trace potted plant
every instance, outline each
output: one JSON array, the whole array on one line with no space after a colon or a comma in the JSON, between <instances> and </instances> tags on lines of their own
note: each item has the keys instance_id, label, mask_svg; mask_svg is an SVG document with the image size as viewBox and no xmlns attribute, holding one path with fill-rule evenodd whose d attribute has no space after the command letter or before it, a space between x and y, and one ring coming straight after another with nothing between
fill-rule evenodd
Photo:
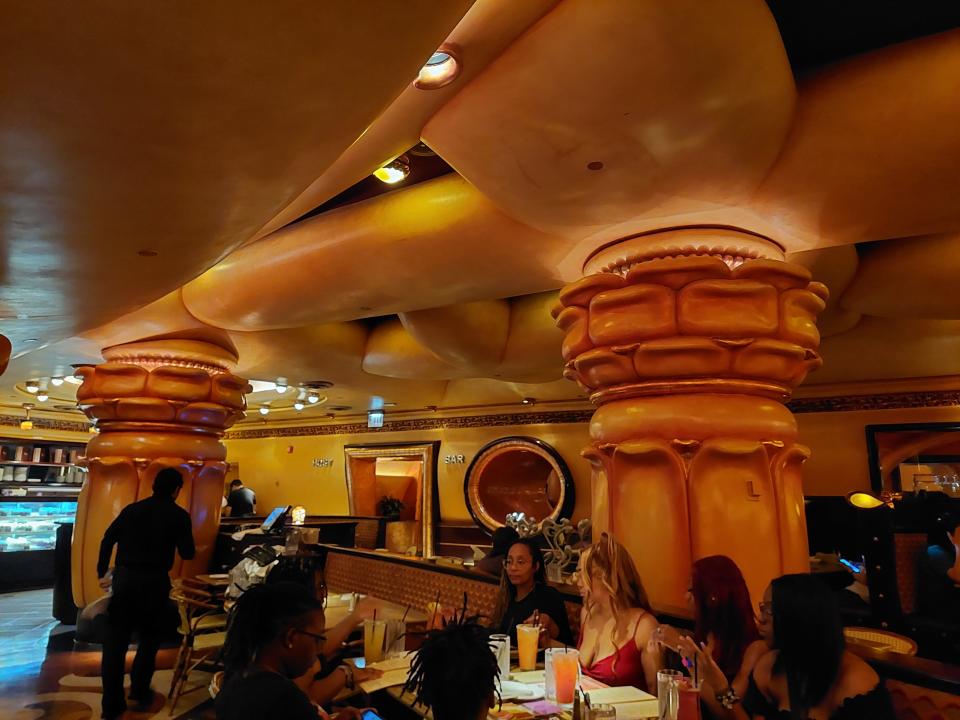
<instances>
[{"instance_id":1,"label":"potted plant","mask_svg":"<svg viewBox=\"0 0 960 720\"><path fill-rule=\"evenodd\" d=\"M406 554L410 548L418 546L417 537L417 522L413 520L401 521L399 516L406 505L399 499L385 494L377 503L378 513L387 519L385 538L386 549L398 553Z\"/></svg>"},{"instance_id":2,"label":"potted plant","mask_svg":"<svg viewBox=\"0 0 960 720\"><path fill-rule=\"evenodd\" d=\"M401 513L406 505L398 498L393 497L389 495L384 495L377 503L378 512L381 516L395 520L399 519Z\"/></svg>"}]
</instances>

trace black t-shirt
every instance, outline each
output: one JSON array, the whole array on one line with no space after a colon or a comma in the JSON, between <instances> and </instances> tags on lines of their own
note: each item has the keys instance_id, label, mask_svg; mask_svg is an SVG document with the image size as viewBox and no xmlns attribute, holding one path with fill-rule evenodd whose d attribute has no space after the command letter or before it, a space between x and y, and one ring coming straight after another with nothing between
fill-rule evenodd
<instances>
[{"instance_id":1,"label":"black t-shirt","mask_svg":"<svg viewBox=\"0 0 960 720\"><path fill-rule=\"evenodd\" d=\"M541 583L536 583L533 590L525 597L519 601L513 600L508 606L497 630L501 633L510 635L514 643L516 642L516 625L524 623L537 609L542 614L548 615L557 625L559 629L558 641L565 644L572 644L573 640L566 611L566 607L562 596L556 589Z\"/></svg>"},{"instance_id":2,"label":"black t-shirt","mask_svg":"<svg viewBox=\"0 0 960 720\"><path fill-rule=\"evenodd\" d=\"M244 487L240 487L230 491L226 502L231 509L231 516L234 517L253 514L256 500L255 494L251 489Z\"/></svg>"},{"instance_id":3,"label":"black t-shirt","mask_svg":"<svg viewBox=\"0 0 960 720\"><path fill-rule=\"evenodd\" d=\"M276 673L265 671L254 671L249 673L238 673L228 679L215 699L215 708L217 720L317 720L318 716L317 710L300 688L290 680Z\"/></svg>"},{"instance_id":4,"label":"black t-shirt","mask_svg":"<svg viewBox=\"0 0 960 720\"><path fill-rule=\"evenodd\" d=\"M100 548L97 571L102 578L107 572L113 547L117 545L116 567L142 572L153 572L165 576L173 566L175 550L184 559L193 559L195 552L191 519L188 512L176 504L172 498L155 495L126 506L106 530Z\"/></svg>"}]
</instances>

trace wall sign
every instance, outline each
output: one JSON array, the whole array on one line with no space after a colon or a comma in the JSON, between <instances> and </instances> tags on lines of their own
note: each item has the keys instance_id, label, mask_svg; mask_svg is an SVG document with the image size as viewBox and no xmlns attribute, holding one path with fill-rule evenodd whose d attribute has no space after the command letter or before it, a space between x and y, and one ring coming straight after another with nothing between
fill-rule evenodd
<instances>
[{"instance_id":1,"label":"wall sign","mask_svg":"<svg viewBox=\"0 0 960 720\"><path fill-rule=\"evenodd\" d=\"M314 468L325 468L332 467L334 461L330 458L313 458L312 464Z\"/></svg>"},{"instance_id":2,"label":"wall sign","mask_svg":"<svg viewBox=\"0 0 960 720\"><path fill-rule=\"evenodd\" d=\"M461 454L459 455L445 455L444 460L445 464L465 464L465 456Z\"/></svg>"}]
</instances>

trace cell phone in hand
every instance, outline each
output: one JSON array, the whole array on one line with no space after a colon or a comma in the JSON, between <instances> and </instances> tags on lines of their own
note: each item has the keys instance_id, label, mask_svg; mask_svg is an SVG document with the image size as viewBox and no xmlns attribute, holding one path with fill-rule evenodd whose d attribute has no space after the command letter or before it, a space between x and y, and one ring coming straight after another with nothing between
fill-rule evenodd
<instances>
[{"instance_id":1,"label":"cell phone in hand","mask_svg":"<svg viewBox=\"0 0 960 720\"><path fill-rule=\"evenodd\" d=\"M863 565L858 563L852 562L844 558L840 558L839 562L848 568L855 573L860 573L863 569Z\"/></svg>"},{"instance_id":2,"label":"cell phone in hand","mask_svg":"<svg viewBox=\"0 0 960 720\"><path fill-rule=\"evenodd\" d=\"M384 720L372 710L369 709L364 711L361 715L361 720Z\"/></svg>"}]
</instances>

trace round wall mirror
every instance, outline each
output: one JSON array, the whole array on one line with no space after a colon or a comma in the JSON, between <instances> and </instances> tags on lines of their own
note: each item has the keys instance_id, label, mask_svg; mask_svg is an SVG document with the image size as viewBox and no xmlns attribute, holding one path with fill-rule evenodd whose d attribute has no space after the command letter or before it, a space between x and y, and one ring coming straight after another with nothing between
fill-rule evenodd
<instances>
[{"instance_id":1,"label":"round wall mirror","mask_svg":"<svg viewBox=\"0 0 960 720\"><path fill-rule=\"evenodd\" d=\"M521 512L539 522L548 519L570 518L574 503L574 484L568 468L559 454L548 444L535 438L523 437L506 437L494 441L483 447L473 459L465 475L464 490L467 507L477 523L490 532L504 526L507 513Z\"/></svg>"}]
</instances>

